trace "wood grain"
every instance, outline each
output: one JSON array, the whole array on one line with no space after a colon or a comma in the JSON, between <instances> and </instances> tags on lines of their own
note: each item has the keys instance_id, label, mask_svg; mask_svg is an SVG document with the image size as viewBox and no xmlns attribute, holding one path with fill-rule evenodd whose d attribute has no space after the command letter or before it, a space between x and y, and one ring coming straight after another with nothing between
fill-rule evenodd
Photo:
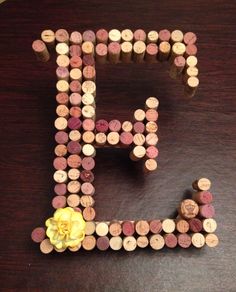
<instances>
[{"instance_id":1,"label":"wood grain","mask_svg":"<svg viewBox=\"0 0 236 292\"><path fill-rule=\"evenodd\" d=\"M236 56L235 21L236 5L233 1L214 0L214 5L211 1L201 0L196 2L186 1L120 1L112 2L107 0L97 1L23 1L5 1L0 8L1 46L1 84L0 88L1 104L1 141L0 146L1 216L0 235L1 239L0 260L0 275L1 289L10 288L25 290L41 289L55 291L68 288L72 291L155 291L158 284L158 291L224 291L236 291L235 271L236 267L235 255L236 209L235 189L236 157L236 89L235 76ZM42 225L45 219L52 215L53 182L54 134L55 107L56 56L47 64L37 62L31 48L32 41L40 37L42 30L64 28L71 32L77 30L82 32L89 29L96 30L103 27L107 30L117 28L121 31L127 27L132 29L159 30L165 27L171 31L178 28L184 32L191 31L197 33L198 59L200 86L194 99L185 98L181 84L169 78L166 66L162 64L125 64L97 66L97 84L98 118L130 120L135 109L142 108L147 96L157 96L160 101L158 129L160 155L158 161L158 171L145 178L142 173L142 166L129 160L128 150L98 150L95 175L95 195L97 219L138 219L167 218L173 216L182 198L189 198L192 180L202 177L211 178L218 228L216 233L221 241L218 247L212 248L181 250L163 249L159 251L138 248L134 253L108 251L109 257L98 251L42 255L39 250L39 246L31 241L31 231L36 227Z\"/></svg>"}]
</instances>

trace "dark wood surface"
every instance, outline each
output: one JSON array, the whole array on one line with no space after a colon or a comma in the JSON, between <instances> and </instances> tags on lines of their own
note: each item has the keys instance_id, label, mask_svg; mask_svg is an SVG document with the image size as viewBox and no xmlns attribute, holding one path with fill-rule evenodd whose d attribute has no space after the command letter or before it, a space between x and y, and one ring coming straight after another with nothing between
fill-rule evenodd
<instances>
[{"instance_id":1,"label":"dark wood surface","mask_svg":"<svg viewBox=\"0 0 236 292\"><path fill-rule=\"evenodd\" d=\"M0 266L0 285L3 292L6 288L29 289L37 288L47 291L71 290L76 291L236 291L235 228L236 196L235 192L236 170L236 89L235 77L236 55L236 6L235 1L122 1L54 1L7 1L0 5L0 45L1 67L0 90L1 106L0 179L1 183ZM54 143L55 95L55 56L47 65L37 62L31 50L31 42L40 36L42 30L48 28L55 30L62 27L69 31L104 28L158 29L165 28L196 32L198 37L200 79L201 85L196 96L192 100L184 97L181 83L170 80L165 65L136 65L98 66L97 89L97 102L98 117L131 119L132 111L143 104L147 96L156 95L160 100L159 138L159 171L147 177L143 177L140 168L129 161L127 151L99 150L97 157L96 182L96 207L98 219L112 219L163 218L173 216L181 199L189 195L192 181L202 176L210 178L213 185L212 190L215 196L216 219L218 223L217 233L221 243L216 249L163 250L156 253L148 249L132 252L85 252L43 255L39 250L39 246L31 241L30 234L33 228L44 224L44 220L52 215L51 199L53 195L52 164Z\"/></svg>"}]
</instances>

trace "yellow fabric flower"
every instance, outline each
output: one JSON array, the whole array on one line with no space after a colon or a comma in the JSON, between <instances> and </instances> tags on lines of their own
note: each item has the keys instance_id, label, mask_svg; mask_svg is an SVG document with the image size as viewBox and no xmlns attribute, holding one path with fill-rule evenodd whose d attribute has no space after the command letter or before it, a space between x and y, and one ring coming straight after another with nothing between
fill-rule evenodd
<instances>
[{"instance_id":1,"label":"yellow fabric flower","mask_svg":"<svg viewBox=\"0 0 236 292\"><path fill-rule=\"evenodd\" d=\"M81 213L76 211L70 207L60 208L56 210L53 217L46 220L45 224L46 224L47 229L46 233L52 245L54 245L57 249L61 249L69 247L74 247L78 246L80 242L84 239L85 233L85 222Z\"/></svg>"}]
</instances>

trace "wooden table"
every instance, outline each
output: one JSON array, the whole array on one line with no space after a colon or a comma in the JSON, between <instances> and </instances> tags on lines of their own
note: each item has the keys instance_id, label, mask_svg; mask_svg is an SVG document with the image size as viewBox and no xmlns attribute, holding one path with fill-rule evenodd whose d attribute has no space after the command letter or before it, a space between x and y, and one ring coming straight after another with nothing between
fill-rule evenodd
<instances>
[{"instance_id":1,"label":"wooden table","mask_svg":"<svg viewBox=\"0 0 236 292\"><path fill-rule=\"evenodd\" d=\"M123 1L53 1L7 1L0 5L1 57L1 141L0 145L1 189L1 216L0 233L1 239L0 262L1 271L0 276L1 288L38 289L48 291L70 290L81 291L236 291L235 230L236 198L235 194L236 164L236 90L235 76L236 58L235 20L236 6L234 1L137 1L133 2ZM159 170L148 177L143 177L140 168L131 163L125 150L100 150L97 157L96 180L96 207L98 219L116 218L121 219L161 218L173 216L181 199L189 195L192 180L204 176L210 178L213 185L212 190L215 196L216 219L218 223L217 233L221 244L215 249L164 250L157 252L147 249L131 253L109 251L105 253L99 251L43 255L36 244L31 241L30 234L33 228L44 224L44 220L52 215L53 210L50 204L53 194L53 151L55 144L53 122L55 118L55 57L47 64L37 63L31 48L32 41L40 36L42 30L48 28L55 30L62 27L69 31L104 28L158 29L165 28L172 30L178 28L184 31L194 31L198 37L200 80L201 85L194 99L184 98L182 84L169 78L166 67L159 64L151 65L136 65L98 66L98 101L97 105L98 117L111 118L131 118L132 112L138 107L142 107L146 98L155 94L160 99L159 120L160 155L158 160Z\"/></svg>"}]
</instances>

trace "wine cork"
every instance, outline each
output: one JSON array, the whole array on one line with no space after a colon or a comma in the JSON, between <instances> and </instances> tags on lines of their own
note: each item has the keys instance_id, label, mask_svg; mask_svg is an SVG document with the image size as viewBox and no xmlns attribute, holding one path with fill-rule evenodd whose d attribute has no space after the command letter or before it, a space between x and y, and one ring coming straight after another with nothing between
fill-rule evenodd
<instances>
[{"instance_id":1,"label":"wine cork","mask_svg":"<svg viewBox=\"0 0 236 292\"><path fill-rule=\"evenodd\" d=\"M205 237L200 233L194 233L192 236L192 243L194 247L199 248L203 247L205 244Z\"/></svg>"},{"instance_id":2,"label":"wine cork","mask_svg":"<svg viewBox=\"0 0 236 292\"><path fill-rule=\"evenodd\" d=\"M69 48L69 55L72 57L81 57L82 51L81 46L79 45L71 45Z\"/></svg>"},{"instance_id":3,"label":"wine cork","mask_svg":"<svg viewBox=\"0 0 236 292\"><path fill-rule=\"evenodd\" d=\"M149 227L149 223L147 221L143 220L140 220L136 222L135 225L135 229L138 235L139 235L143 236L148 234L150 229Z\"/></svg>"},{"instance_id":4,"label":"wine cork","mask_svg":"<svg viewBox=\"0 0 236 292\"><path fill-rule=\"evenodd\" d=\"M77 118L77 119L81 117L82 113L82 111L80 107L76 106L72 106L69 111L71 117ZM79 127L81 127L82 123L82 121L80 126L79 124ZM74 94L79 94L77 93L71 93ZM74 130L76 130L75 128Z\"/></svg>"},{"instance_id":5,"label":"wine cork","mask_svg":"<svg viewBox=\"0 0 236 292\"><path fill-rule=\"evenodd\" d=\"M95 166L95 160L91 157L84 157L82 160L82 167L86 170L92 170Z\"/></svg>"},{"instance_id":6,"label":"wine cork","mask_svg":"<svg viewBox=\"0 0 236 292\"><path fill-rule=\"evenodd\" d=\"M93 81L89 80L85 81L82 84L82 89L85 95L87 93L89 94L93 94L91 95L96 96L96 85Z\"/></svg>"},{"instance_id":7,"label":"wine cork","mask_svg":"<svg viewBox=\"0 0 236 292\"><path fill-rule=\"evenodd\" d=\"M81 246L82 246L81 241L77 246L73 247L68 247L68 249L72 252L78 252L76 251L80 250Z\"/></svg>"},{"instance_id":8,"label":"wine cork","mask_svg":"<svg viewBox=\"0 0 236 292\"><path fill-rule=\"evenodd\" d=\"M72 207L73 208L79 206L80 202L80 197L76 194L72 194L67 197L67 202L68 206Z\"/></svg>"},{"instance_id":9,"label":"wine cork","mask_svg":"<svg viewBox=\"0 0 236 292\"><path fill-rule=\"evenodd\" d=\"M71 180L77 180L80 176L80 171L78 169L74 168L73 168L69 170L68 173L68 178Z\"/></svg>"},{"instance_id":10,"label":"wine cork","mask_svg":"<svg viewBox=\"0 0 236 292\"><path fill-rule=\"evenodd\" d=\"M90 207L86 207L83 211L83 216L86 221L93 221L96 215L94 208Z\"/></svg>"},{"instance_id":11,"label":"wine cork","mask_svg":"<svg viewBox=\"0 0 236 292\"><path fill-rule=\"evenodd\" d=\"M152 249L157 250L159 250L163 248L165 244L165 240L164 240L163 236L162 236L159 234L153 234L155 235L151 235L149 241L149 243Z\"/></svg>"},{"instance_id":12,"label":"wine cork","mask_svg":"<svg viewBox=\"0 0 236 292\"><path fill-rule=\"evenodd\" d=\"M129 29L125 29L123 30L122 30L121 34L121 38L123 42L132 42L133 40L133 32Z\"/></svg>"},{"instance_id":13,"label":"wine cork","mask_svg":"<svg viewBox=\"0 0 236 292\"><path fill-rule=\"evenodd\" d=\"M184 38L183 32L179 30L176 30L172 31L170 40L172 44L176 43L177 42L182 42Z\"/></svg>"},{"instance_id":14,"label":"wine cork","mask_svg":"<svg viewBox=\"0 0 236 292\"><path fill-rule=\"evenodd\" d=\"M107 30L103 29L99 29L96 33L96 39L97 43L100 43L107 44L108 40L108 34Z\"/></svg>"},{"instance_id":15,"label":"wine cork","mask_svg":"<svg viewBox=\"0 0 236 292\"><path fill-rule=\"evenodd\" d=\"M125 221L123 222L122 223L122 231L125 236L132 236L134 234L135 230L134 223L130 221Z\"/></svg>"},{"instance_id":16,"label":"wine cork","mask_svg":"<svg viewBox=\"0 0 236 292\"><path fill-rule=\"evenodd\" d=\"M181 203L179 211L180 215L182 215L184 218L189 219L196 217L199 211L199 208L196 202L190 199L186 199L181 202Z\"/></svg>"},{"instance_id":17,"label":"wine cork","mask_svg":"<svg viewBox=\"0 0 236 292\"><path fill-rule=\"evenodd\" d=\"M188 44L186 47L185 55L184 55L186 59L188 56L196 56L197 52L197 46L194 44Z\"/></svg>"},{"instance_id":18,"label":"wine cork","mask_svg":"<svg viewBox=\"0 0 236 292\"><path fill-rule=\"evenodd\" d=\"M95 64L95 60L93 55L84 55L82 59L82 62L84 66L94 66Z\"/></svg>"},{"instance_id":19,"label":"wine cork","mask_svg":"<svg viewBox=\"0 0 236 292\"><path fill-rule=\"evenodd\" d=\"M69 100L69 97L67 93L58 93L56 96L56 100L58 104L60 104L67 105Z\"/></svg>"},{"instance_id":20,"label":"wine cork","mask_svg":"<svg viewBox=\"0 0 236 292\"><path fill-rule=\"evenodd\" d=\"M66 55L58 55L56 61L57 65L63 67L68 67L70 63L70 60L68 56Z\"/></svg>"},{"instance_id":21,"label":"wine cork","mask_svg":"<svg viewBox=\"0 0 236 292\"><path fill-rule=\"evenodd\" d=\"M176 222L176 228L178 232L183 233L183 234L188 232L189 230L189 225L188 221L187 221L183 219L178 219Z\"/></svg>"},{"instance_id":22,"label":"wine cork","mask_svg":"<svg viewBox=\"0 0 236 292\"><path fill-rule=\"evenodd\" d=\"M145 31L141 29L136 29L138 30L135 30L133 35L134 39L135 42L140 41L145 42L146 40L146 35Z\"/></svg>"},{"instance_id":23,"label":"wine cork","mask_svg":"<svg viewBox=\"0 0 236 292\"><path fill-rule=\"evenodd\" d=\"M31 237L34 242L39 243L43 241L45 239L46 235L45 228L41 227L38 227L34 229L31 234Z\"/></svg>"},{"instance_id":24,"label":"wine cork","mask_svg":"<svg viewBox=\"0 0 236 292\"><path fill-rule=\"evenodd\" d=\"M145 118L145 112L141 109L137 109L134 113L134 119L137 121L141 121L142 122Z\"/></svg>"},{"instance_id":25,"label":"wine cork","mask_svg":"<svg viewBox=\"0 0 236 292\"><path fill-rule=\"evenodd\" d=\"M84 42L88 41L93 43L94 45L96 41L96 36L94 32L91 30L87 30L83 32L82 37Z\"/></svg>"},{"instance_id":26,"label":"wine cork","mask_svg":"<svg viewBox=\"0 0 236 292\"><path fill-rule=\"evenodd\" d=\"M68 93L69 89L69 83L67 81L63 80L59 80L58 82L57 80L56 87L58 92L63 92Z\"/></svg>"},{"instance_id":27,"label":"wine cork","mask_svg":"<svg viewBox=\"0 0 236 292\"><path fill-rule=\"evenodd\" d=\"M73 80L79 80L81 83L82 79L82 73L80 69L78 68L73 68L72 70L71 68L69 75L70 73L70 79Z\"/></svg>"},{"instance_id":28,"label":"wine cork","mask_svg":"<svg viewBox=\"0 0 236 292\"><path fill-rule=\"evenodd\" d=\"M121 129L121 122L119 120L115 119L110 121L108 127L109 125L109 130L112 132L119 132Z\"/></svg>"},{"instance_id":29,"label":"wine cork","mask_svg":"<svg viewBox=\"0 0 236 292\"><path fill-rule=\"evenodd\" d=\"M133 58L134 62L139 63L143 61L145 54L146 49L146 45L143 41L139 40L140 41L136 41L133 46Z\"/></svg>"},{"instance_id":30,"label":"wine cork","mask_svg":"<svg viewBox=\"0 0 236 292\"><path fill-rule=\"evenodd\" d=\"M116 132L110 132L107 136L107 142L111 145L117 145L119 142L119 138L120 140L119 134Z\"/></svg>"},{"instance_id":31,"label":"wine cork","mask_svg":"<svg viewBox=\"0 0 236 292\"><path fill-rule=\"evenodd\" d=\"M134 135L133 138L133 142L135 145L139 145L140 146L144 144L145 142L145 136L143 134L139 133L138 133Z\"/></svg>"},{"instance_id":32,"label":"wine cork","mask_svg":"<svg viewBox=\"0 0 236 292\"><path fill-rule=\"evenodd\" d=\"M48 48L53 48L55 44L55 34L52 30L48 29L43 31L42 30L41 37L42 41L46 44Z\"/></svg>"},{"instance_id":33,"label":"wine cork","mask_svg":"<svg viewBox=\"0 0 236 292\"><path fill-rule=\"evenodd\" d=\"M158 112L154 109L148 109L146 112L145 117L146 115L146 120L149 121L156 122L158 118Z\"/></svg>"},{"instance_id":34,"label":"wine cork","mask_svg":"<svg viewBox=\"0 0 236 292\"><path fill-rule=\"evenodd\" d=\"M106 63L107 59L108 52L108 48L106 44L100 43L98 45L97 43L95 50L96 56L96 60L97 62L102 64Z\"/></svg>"},{"instance_id":35,"label":"wine cork","mask_svg":"<svg viewBox=\"0 0 236 292\"><path fill-rule=\"evenodd\" d=\"M195 190L204 191L208 191L210 189L211 185L211 181L209 179L205 178L200 178L200 179L195 181L192 185Z\"/></svg>"},{"instance_id":36,"label":"wine cork","mask_svg":"<svg viewBox=\"0 0 236 292\"><path fill-rule=\"evenodd\" d=\"M177 42L173 44L171 52L170 61L173 62L176 57L179 56L183 56L186 50L186 48L184 44L180 42Z\"/></svg>"},{"instance_id":37,"label":"wine cork","mask_svg":"<svg viewBox=\"0 0 236 292\"><path fill-rule=\"evenodd\" d=\"M183 78L183 82L186 83L186 82L188 79L188 78L192 77L196 77L198 76L198 72L199 72L197 67L188 67L185 72Z\"/></svg>"},{"instance_id":38,"label":"wine cork","mask_svg":"<svg viewBox=\"0 0 236 292\"><path fill-rule=\"evenodd\" d=\"M82 246L85 250L90 251L94 249L96 245L96 238L92 235L86 235L84 238L83 242L82 240Z\"/></svg>"},{"instance_id":39,"label":"wine cork","mask_svg":"<svg viewBox=\"0 0 236 292\"><path fill-rule=\"evenodd\" d=\"M132 251L136 249L137 245L137 241L136 241L135 237L132 236L128 236L124 238L123 241L123 248L127 251Z\"/></svg>"},{"instance_id":40,"label":"wine cork","mask_svg":"<svg viewBox=\"0 0 236 292\"><path fill-rule=\"evenodd\" d=\"M200 232L202 230L203 226L202 222L201 220L197 218L192 218L194 219L190 219L189 222L190 231L194 232L194 233L196 232Z\"/></svg>"},{"instance_id":41,"label":"wine cork","mask_svg":"<svg viewBox=\"0 0 236 292\"><path fill-rule=\"evenodd\" d=\"M160 30L159 33L159 40L160 44L162 42L169 42L171 35L170 31L166 29L162 29L164 30Z\"/></svg>"},{"instance_id":42,"label":"wine cork","mask_svg":"<svg viewBox=\"0 0 236 292\"><path fill-rule=\"evenodd\" d=\"M81 164L82 161L80 156L76 154L74 154L70 155L67 159L67 163L69 167L76 168L78 168L82 165Z\"/></svg>"},{"instance_id":43,"label":"wine cork","mask_svg":"<svg viewBox=\"0 0 236 292\"><path fill-rule=\"evenodd\" d=\"M52 201L52 207L55 209L64 208L66 205L66 197L64 196L55 196Z\"/></svg>"},{"instance_id":44,"label":"wine cork","mask_svg":"<svg viewBox=\"0 0 236 292\"><path fill-rule=\"evenodd\" d=\"M67 121L64 117L59 117L55 120L54 125L57 130L65 130L67 127L68 122Z\"/></svg>"},{"instance_id":45,"label":"wine cork","mask_svg":"<svg viewBox=\"0 0 236 292\"><path fill-rule=\"evenodd\" d=\"M179 234L177 235L178 245L183 248L189 248L191 246L192 242L190 235L189 235L185 233L181 233L183 234Z\"/></svg>"},{"instance_id":46,"label":"wine cork","mask_svg":"<svg viewBox=\"0 0 236 292\"><path fill-rule=\"evenodd\" d=\"M211 218L207 218L209 219L204 219L203 222L203 227L204 231L210 233L214 233L217 228L217 224L215 220Z\"/></svg>"},{"instance_id":47,"label":"wine cork","mask_svg":"<svg viewBox=\"0 0 236 292\"><path fill-rule=\"evenodd\" d=\"M85 66L83 69L83 76L84 80L90 80L95 81L96 75L96 71L94 67L92 66Z\"/></svg>"},{"instance_id":48,"label":"wine cork","mask_svg":"<svg viewBox=\"0 0 236 292\"><path fill-rule=\"evenodd\" d=\"M204 204L206 205L201 205L199 208L199 213L200 217L205 218L211 218L215 216L215 210L213 206L214 205L208 204Z\"/></svg>"},{"instance_id":49,"label":"wine cork","mask_svg":"<svg viewBox=\"0 0 236 292\"><path fill-rule=\"evenodd\" d=\"M81 49L82 49L82 53L85 55L92 55L93 57L94 53L94 45L93 43L89 41L84 41L86 42L83 42Z\"/></svg>"},{"instance_id":50,"label":"wine cork","mask_svg":"<svg viewBox=\"0 0 236 292\"><path fill-rule=\"evenodd\" d=\"M69 139L68 134L64 131L58 131L55 135L55 141L59 144L65 144L67 143Z\"/></svg>"},{"instance_id":51,"label":"wine cork","mask_svg":"<svg viewBox=\"0 0 236 292\"><path fill-rule=\"evenodd\" d=\"M175 248L177 246L178 240L177 242L177 237L172 233L164 235L165 245L169 248Z\"/></svg>"},{"instance_id":52,"label":"wine cork","mask_svg":"<svg viewBox=\"0 0 236 292\"><path fill-rule=\"evenodd\" d=\"M134 161L136 161L144 157L146 153L146 149L142 146L135 146L133 150L130 154L130 159Z\"/></svg>"},{"instance_id":53,"label":"wine cork","mask_svg":"<svg viewBox=\"0 0 236 292\"><path fill-rule=\"evenodd\" d=\"M60 144L56 146L54 150L55 155L59 157L65 156L67 153L67 147L64 145L62 144Z\"/></svg>"},{"instance_id":54,"label":"wine cork","mask_svg":"<svg viewBox=\"0 0 236 292\"><path fill-rule=\"evenodd\" d=\"M69 87L71 92L81 93L81 83L77 80L73 80L72 82L71 80Z\"/></svg>"},{"instance_id":55,"label":"wine cork","mask_svg":"<svg viewBox=\"0 0 236 292\"><path fill-rule=\"evenodd\" d=\"M69 46L65 43L59 43L57 44L55 49L57 54L60 55L68 55L69 53Z\"/></svg>"},{"instance_id":56,"label":"wine cork","mask_svg":"<svg viewBox=\"0 0 236 292\"><path fill-rule=\"evenodd\" d=\"M94 198L93 200L92 196L84 195L82 197L81 195L80 202L83 207L93 207L95 203Z\"/></svg>"},{"instance_id":57,"label":"wine cork","mask_svg":"<svg viewBox=\"0 0 236 292\"><path fill-rule=\"evenodd\" d=\"M157 123L153 121L148 121L150 122L147 122L145 127L146 133L156 133L158 129L158 127Z\"/></svg>"},{"instance_id":58,"label":"wine cork","mask_svg":"<svg viewBox=\"0 0 236 292\"><path fill-rule=\"evenodd\" d=\"M84 144L82 148L82 151L85 156L90 157L94 157L96 155L96 151L93 145L89 144Z\"/></svg>"},{"instance_id":59,"label":"wine cork","mask_svg":"<svg viewBox=\"0 0 236 292\"><path fill-rule=\"evenodd\" d=\"M174 60L170 68L169 74L172 79L175 79L180 76L181 72L182 73L185 66L185 58L182 56L177 56L179 57L174 58Z\"/></svg>"},{"instance_id":60,"label":"wine cork","mask_svg":"<svg viewBox=\"0 0 236 292\"><path fill-rule=\"evenodd\" d=\"M118 236L122 233L122 227L119 221L114 221L110 223L109 226L109 233L112 234L110 235L115 237Z\"/></svg>"},{"instance_id":61,"label":"wine cork","mask_svg":"<svg viewBox=\"0 0 236 292\"><path fill-rule=\"evenodd\" d=\"M81 69L82 67L82 61L81 57L77 56L72 56L74 57L71 57L69 62L72 69L73 68L77 68Z\"/></svg>"},{"instance_id":62,"label":"wine cork","mask_svg":"<svg viewBox=\"0 0 236 292\"><path fill-rule=\"evenodd\" d=\"M85 131L82 136L83 141L87 144L91 144L95 139L95 136L93 132L91 131Z\"/></svg>"},{"instance_id":63,"label":"wine cork","mask_svg":"<svg viewBox=\"0 0 236 292\"><path fill-rule=\"evenodd\" d=\"M154 146L148 146L146 150L146 157L150 159L154 159L158 156L159 152L157 148Z\"/></svg>"},{"instance_id":64,"label":"wine cork","mask_svg":"<svg viewBox=\"0 0 236 292\"><path fill-rule=\"evenodd\" d=\"M122 238L119 236L114 236L116 237L111 237L110 240L109 245L110 243L110 247L111 249L117 251L115 250L120 250L122 248L123 244Z\"/></svg>"},{"instance_id":65,"label":"wine cork","mask_svg":"<svg viewBox=\"0 0 236 292\"><path fill-rule=\"evenodd\" d=\"M56 110L56 114L60 117L66 117L64 118L68 117L69 113L69 110L67 106L63 105L58 105L60 106L57 106Z\"/></svg>"},{"instance_id":66,"label":"wine cork","mask_svg":"<svg viewBox=\"0 0 236 292\"><path fill-rule=\"evenodd\" d=\"M93 120L91 119L84 119L82 125L83 129L86 131L93 131L95 128L95 124Z\"/></svg>"},{"instance_id":67,"label":"wine cork","mask_svg":"<svg viewBox=\"0 0 236 292\"><path fill-rule=\"evenodd\" d=\"M106 236L101 236L103 237L99 237L97 240L96 244L98 249L102 251L104 251L108 249L110 245L109 240L110 239Z\"/></svg>"},{"instance_id":68,"label":"wine cork","mask_svg":"<svg viewBox=\"0 0 236 292\"><path fill-rule=\"evenodd\" d=\"M143 122L135 122L133 125L133 132L136 133L142 134L144 132L145 128L145 126Z\"/></svg>"},{"instance_id":69,"label":"wine cork","mask_svg":"<svg viewBox=\"0 0 236 292\"><path fill-rule=\"evenodd\" d=\"M59 195L63 195L62 196L66 194L67 190L66 185L65 183L60 183L55 185L54 190L55 194Z\"/></svg>"},{"instance_id":70,"label":"wine cork","mask_svg":"<svg viewBox=\"0 0 236 292\"><path fill-rule=\"evenodd\" d=\"M47 238L43 240L40 244L40 249L42 253L47 254L48 254L53 251L54 248L52 244L51 244L49 239Z\"/></svg>"},{"instance_id":71,"label":"wine cork","mask_svg":"<svg viewBox=\"0 0 236 292\"><path fill-rule=\"evenodd\" d=\"M39 61L46 62L50 59L50 55L46 46L44 42L40 40L35 40L32 44L32 48L36 56Z\"/></svg>"},{"instance_id":72,"label":"wine cork","mask_svg":"<svg viewBox=\"0 0 236 292\"><path fill-rule=\"evenodd\" d=\"M84 118L87 119L85 118L95 119L95 109L94 107L90 105L87 105L82 108L82 112L83 118Z\"/></svg>"},{"instance_id":73,"label":"wine cork","mask_svg":"<svg viewBox=\"0 0 236 292\"><path fill-rule=\"evenodd\" d=\"M81 151L81 146L79 142L75 141L70 141L67 145L67 149L70 154L79 154Z\"/></svg>"},{"instance_id":74,"label":"wine cork","mask_svg":"<svg viewBox=\"0 0 236 292\"><path fill-rule=\"evenodd\" d=\"M160 220L155 220L157 219L153 220L149 222L150 232L153 232L151 233L156 234L161 233L162 229L162 224Z\"/></svg>"},{"instance_id":75,"label":"wine cork","mask_svg":"<svg viewBox=\"0 0 236 292\"><path fill-rule=\"evenodd\" d=\"M67 43L68 45L69 41L69 36L68 32L64 29L58 29L55 33L55 37L57 42L62 43Z\"/></svg>"},{"instance_id":76,"label":"wine cork","mask_svg":"<svg viewBox=\"0 0 236 292\"><path fill-rule=\"evenodd\" d=\"M81 186L79 181L75 180L76 181L70 181L67 185L67 189L69 193L76 194L80 191L80 188Z\"/></svg>"},{"instance_id":77,"label":"wine cork","mask_svg":"<svg viewBox=\"0 0 236 292\"><path fill-rule=\"evenodd\" d=\"M67 181L67 173L65 171L61 170L57 170L54 174L53 179L54 177L54 180L58 183L63 183Z\"/></svg>"},{"instance_id":78,"label":"wine cork","mask_svg":"<svg viewBox=\"0 0 236 292\"><path fill-rule=\"evenodd\" d=\"M175 221L172 219L166 219L162 221L162 228L165 233L173 233L175 229Z\"/></svg>"},{"instance_id":79,"label":"wine cork","mask_svg":"<svg viewBox=\"0 0 236 292\"><path fill-rule=\"evenodd\" d=\"M129 132L122 132L119 137L121 145L126 146L126 147L132 144L133 142L133 135Z\"/></svg>"},{"instance_id":80,"label":"wine cork","mask_svg":"<svg viewBox=\"0 0 236 292\"><path fill-rule=\"evenodd\" d=\"M158 142L158 136L154 133L148 133L146 136L145 141L147 146L156 146L156 145Z\"/></svg>"},{"instance_id":81,"label":"wine cork","mask_svg":"<svg viewBox=\"0 0 236 292\"><path fill-rule=\"evenodd\" d=\"M189 77L185 86L185 94L190 97L193 97L199 84L199 79L196 77L190 77L190 79Z\"/></svg>"},{"instance_id":82,"label":"wine cork","mask_svg":"<svg viewBox=\"0 0 236 292\"><path fill-rule=\"evenodd\" d=\"M162 41L159 45L159 49L158 60L161 61L167 60L169 57L171 49L171 47L169 43L165 41Z\"/></svg>"},{"instance_id":83,"label":"wine cork","mask_svg":"<svg viewBox=\"0 0 236 292\"><path fill-rule=\"evenodd\" d=\"M157 164L156 160L152 159L147 159L145 162L144 167L144 171L147 172L151 172L156 170L157 168Z\"/></svg>"},{"instance_id":84,"label":"wine cork","mask_svg":"<svg viewBox=\"0 0 236 292\"><path fill-rule=\"evenodd\" d=\"M103 222L101 222L96 225L96 230L95 230L97 235L100 236L104 236L108 234L109 229L107 223Z\"/></svg>"},{"instance_id":85,"label":"wine cork","mask_svg":"<svg viewBox=\"0 0 236 292\"><path fill-rule=\"evenodd\" d=\"M53 162L53 165L56 170L65 170L67 167L67 160L63 157L56 157Z\"/></svg>"},{"instance_id":86,"label":"wine cork","mask_svg":"<svg viewBox=\"0 0 236 292\"><path fill-rule=\"evenodd\" d=\"M96 123L96 130L99 132L105 133L107 132L109 127L109 123L105 120L103 119L99 119L101 120L97 120Z\"/></svg>"},{"instance_id":87,"label":"wine cork","mask_svg":"<svg viewBox=\"0 0 236 292\"><path fill-rule=\"evenodd\" d=\"M73 106L80 106L81 104L82 98L80 94L78 93L73 93L69 95L70 104ZM80 111L81 113L81 108Z\"/></svg>"},{"instance_id":88,"label":"wine cork","mask_svg":"<svg viewBox=\"0 0 236 292\"><path fill-rule=\"evenodd\" d=\"M122 130L125 132L131 132L133 128L133 126L131 122L129 121L124 121L122 124Z\"/></svg>"},{"instance_id":89,"label":"wine cork","mask_svg":"<svg viewBox=\"0 0 236 292\"><path fill-rule=\"evenodd\" d=\"M196 43L197 39L197 37L195 33L191 32L188 32L184 34L184 36L183 40L186 45L190 44L191 45Z\"/></svg>"},{"instance_id":90,"label":"wine cork","mask_svg":"<svg viewBox=\"0 0 236 292\"><path fill-rule=\"evenodd\" d=\"M82 172L81 170L80 179L84 182L88 182L92 183L94 180L94 175L92 171L84 170Z\"/></svg>"},{"instance_id":91,"label":"wine cork","mask_svg":"<svg viewBox=\"0 0 236 292\"><path fill-rule=\"evenodd\" d=\"M158 108L159 104L159 100L155 97L150 97L146 99L145 104L145 108L148 109L152 109L156 110Z\"/></svg>"},{"instance_id":92,"label":"wine cork","mask_svg":"<svg viewBox=\"0 0 236 292\"><path fill-rule=\"evenodd\" d=\"M112 42L117 42L119 43L121 39L121 33L120 31L116 29L111 29L113 30L110 30L108 35L110 44Z\"/></svg>"},{"instance_id":93,"label":"wine cork","mask_svg":"<svg viewBox=\"0 0 236 292\"><path fill-rule=\"evenodd\" d=\"M70 35L70 39L69 39L71 44L79 45L82 44L82 37L81 33L77 31L73 31Z\"/></svg>"},{"instance_id":94,"label":"wine cork","mask_svg":"<svg viewBox=\"0 0 236 292\"><path fill-rule=\"evenodd\" d=\"M195 56L188 56L186 60L186 67L195 67L197 65L198 61L197 57Z\"/></svg>"},{"instance_id":95,"label":"wine cork","mask_svg":"<svg viewBox=\"0 0 236 292\"><path fill-rule=\"evenodd\" d=\"M69 72L67 68L65 67L59 66L61 67L57 67L56 72L56 73L58 80L63 80L68 81L69 79Z\"/></svg>"},{"instance_id":96,"label":"wine cork","mask_svg":"<svg viewBox=\"0 0 236 292\"><path fill-rule=\"evenodd\" d=\"M122 62L127 63L129 63L131 61L132 57L133 46L131 42L126 42L128 41L121 43L121 58Z\"/></svg>"},{"instance_id":97,"label":"wine cork","mask_svg":"<svg viewBox=\"0 0 236 292\"><path fill-rule=\"evenodd\" d=\"M157 43L159 35L157 31L153 30L152 30L148 32L147 37L147 41L148 45L150 43Z\"/></svg>"},{"instance_id":98,"label":"wine cork","mask_svg":"<svg viewBox=\"0 0 236 292\"><path fill-rule=\"evenodd\" d=\"M145 60L149 63L153 63L157 61L158 48L157 44L153 43L151 43L147 45L146 49Z\"/></svg>"},{"instance_id":99,"label":"wine cork","mask_svg":"<svg viewBox=\"0 0 236 292\"><path fill-rule=\"evenodd\" d=\"M91 221L87 221L85 225L85 235L91 235L95 233L95 229L96 227L95 222Z\"/></svg>"},{"instance_id":100,"label":"wine cork","mask_svg":"<svg viewBox=\"0 0 236 292\"><path fill-rule=\"evenodd\" d=\"M119 43L115 42L111 42L110 44L109 42L108 49L108 58L111 63L115 64L119 62L120 57L121 47Z\"/></svg>"},{"instance_id":101,"label":"wine cork","mask_svg":"<svg viewBox=\"0 0 236 292\"><path fill-rule=\"evenodd\" d=\"M90 195L90 196L94 195L95 191L95 190L94 186L90 183L88 182L86 182L82 184L81 187L81 192L85 195Z\"/></svg>"},{"instance_id":102,"label":"wine cork","mask_svg":"<svg viewBox=\"0 0 236 292\"><path fill-rule=\"evenodd\" d=\"M107 137L105 133L99 132L101 133L97 133L95 137L96 144L102 146L100 145L105 145L107 140Z\"/></svg>"},{"instance_id":103,"label":"wine cork","mask_svg":"<svg viewBox=\"0 0 236 292\"><path fill-rule=\"evenodd\" d=\"M148 246L149 242L148 238L146 237L148 236L139 236L137 239L137 246L141 248L144 248Z\"/></svg>"},{"instance_id":104,"label":"wine cork","mask_svg":"<svg viewBox=\"0 0 236 292\"><path fill-rule=\"evenodd\" d=\"M205 242L208 247L215 247L219 244L219 240L217 236L214 234L207 234L205 237Z\"/></svg>"}]
</instances>

